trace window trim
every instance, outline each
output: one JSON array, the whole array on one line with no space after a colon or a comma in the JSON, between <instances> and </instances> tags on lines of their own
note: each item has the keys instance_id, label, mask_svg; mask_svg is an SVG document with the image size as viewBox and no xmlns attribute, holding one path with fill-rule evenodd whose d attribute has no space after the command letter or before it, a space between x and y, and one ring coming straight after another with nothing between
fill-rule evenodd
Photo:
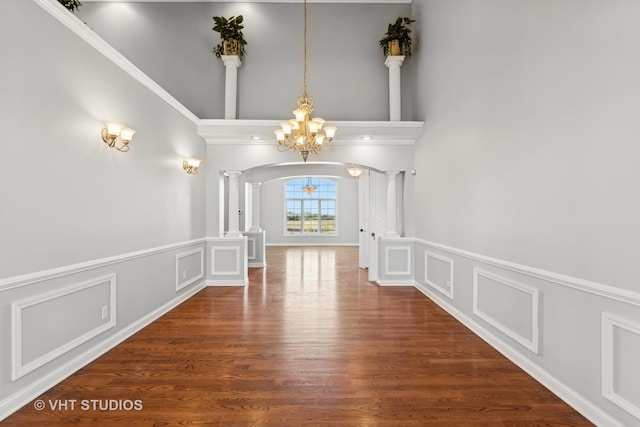
<instances>
[{"instance_id":1,"label":"window trim","mask_svg":"<svg viewBox=\"0 0 640 427\"><path fill-rule=\"evenodd\" d=\"M283 225L283 236L288 237L339 237L339 205L338 201L339 197L339 190L338 179L322 176L312 176L308 177L291 177L283 181L283 213L282 217ZM287 203L290 200L303 201L310 200L319 201L326 200L335 202L335 231L332 233L310 232L292 232L287 230L287 218L288 208ZM315 199L311 198L307 199L302 198L287 198L287 186L290 182L300 180L306 180L307 178L323 180L331 182L335 187L335 198L319 198Z\"/></svg>"}]
</instances>

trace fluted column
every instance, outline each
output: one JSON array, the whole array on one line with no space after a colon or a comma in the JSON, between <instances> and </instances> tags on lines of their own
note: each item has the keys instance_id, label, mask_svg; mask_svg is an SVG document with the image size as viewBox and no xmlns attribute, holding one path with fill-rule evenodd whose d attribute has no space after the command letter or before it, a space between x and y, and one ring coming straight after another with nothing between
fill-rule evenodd
<instances>
[{"instance_id":1,"label":"fluted column","mask_svg":"<svg viewBox=\"0 0 640 427\"><path fill-rule=\"evenodd\" d=\"M387 180L386 220L385 236L393 236L398 237L399 235L397 228L397 180L396 178L399 173L398 171L390 171L385 173Z\"/></svg>"},{"instance_id":2,"label":"fluted column","mask_svg":"<svg viewBox=\"0 0 640 427\"><path fill-rule=\"evenodd\" d=\"M400 69L406 56L386 56L385 64L389 69L389 107L390 121L401 121L401 74Z\"/></svg>"},{"instance_id":3,"label":"fluted column","mask_svg":"<svg viewBox=\"0 0 640 427\"><path fill-rule=\"evenodd\" d=\"M260 191L261 183L251 183L251 207L250 211L251 219L251 228L248 230L252 232L257 232L262 231L260 224Z\"/></svg>"},{"instance_id":4,"label":"fluted column","mask_svg":"<svg viewBox=\"0 0 640 427\"><path fill-rule=\"evenodd\" d=\"M238 177L243 172L237 171L226 171L226 173L229 178L229 186L228 184L229 194L228 219L229 228L226 237L240 237L241 235L239 228L239 185Z\"/></svg>"},{"instance_id":5,"label":"fluted column","mask_svg":"<svg viewBox=\"0 0 640 427\"><path fill-rule=\"evenodd\" d=\"M241 61L238 55L220 55L226 69L225 84L225 119L236 119L237 82L237 70L241 65Z\"/></svg>"}]
</instances>

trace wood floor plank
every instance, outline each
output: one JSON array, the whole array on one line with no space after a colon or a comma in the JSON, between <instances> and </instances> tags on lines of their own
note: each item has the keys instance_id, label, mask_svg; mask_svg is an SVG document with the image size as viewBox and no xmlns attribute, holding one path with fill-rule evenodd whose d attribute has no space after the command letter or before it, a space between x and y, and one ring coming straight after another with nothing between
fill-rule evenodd
<instances>
[{"instance_id":1,"label":"wood floor plank","mask_svg":"<svg viewBox=\"0 0 640 427\"><path fill-rule=\"evenodd\" d=\"M590 426L589 422L414 288L383 288L367 281L366 272L357 268L357 248L267 248L268 268L250 270L250 287L209 287L39 397L48 407L39 411L31 403L2 422L8 426L122 425L131 426L390 426ZM101 408L99 404L140 400L141 409ZM50 408L48 402L76 400L76 408Z\"/></svg>"}]
</instances>

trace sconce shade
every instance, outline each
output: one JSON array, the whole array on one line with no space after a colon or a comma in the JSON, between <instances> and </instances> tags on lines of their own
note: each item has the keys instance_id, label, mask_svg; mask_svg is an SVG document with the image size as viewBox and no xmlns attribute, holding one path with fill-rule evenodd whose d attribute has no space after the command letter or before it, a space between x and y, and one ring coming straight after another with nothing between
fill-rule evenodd
<instances>
[{"instance_id":1,"label":"sconce shade","mask_svg":"<svg viewBox=\"0 0 640 427\"><path fill-rule=\"evenodd\" d=\"M353 178L357 178L362 174L363 170L359 167L355 165L351 165L347 167L348 174L349 173Z\"/></svg>"},{"instance_id":2,"label":"sconce shade","mask_svg":"<svg viewBox=\"0 0 640 427\"><path fill-rule=\"evenodd\" d=\"M121 140L126 141L130 141L135 133L137 132L136 130L129 128L125 128L120 131L120 136Z\"/></svg>"},{"instance_id":3,"label":"sconce shade","mask_svg":"<svg viewBox=\"0 0 640 427\"><path fill-rule=\"evenodd\" d=\"M118 151L125 152L129 150L129 143L136 132L134 129L124 127L120 124L112 122L107 122L102 130L101 136L103 140L109 147L117 149ZM119 138L121 144L117 144Z\"/></svg>"},{"instance_id":4,"label":"sconce shade","mask_svg":"<svg viewBox=\"0 0 640 427\"><path fill-rule=\"evenodd\" d=\"M115 136L117 137L120 133L122 127L120 124L111 122L107 122L106 124L107 134L111 136Z\"/></svg>"},{"instance_id":5,"label":"sconce shade","mask_svg":"<svg viewBox=\"0 0 640 427\"><path fill-rule=\"evenodd\" d=\"M183 169L189 174L197 174L201 160L197 159L188 159L183 161Z\"/></svg>"}]
</instances>

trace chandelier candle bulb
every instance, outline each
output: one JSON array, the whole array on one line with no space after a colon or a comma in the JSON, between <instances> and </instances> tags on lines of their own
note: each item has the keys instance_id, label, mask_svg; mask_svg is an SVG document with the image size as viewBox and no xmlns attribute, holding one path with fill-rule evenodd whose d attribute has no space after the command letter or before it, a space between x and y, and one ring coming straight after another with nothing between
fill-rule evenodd
<instances>
[{"instance_id":1,"label":"chandelier candle bulb","mask_svg":"<svg viewBox=\"0 0 640 427\"><path fill-rule=\"evenodd\" d=\"M292 129L292 127L291 123L287 122L282 122L280 125L282 129L282 131L285 137L289 137L291 133Z\"/></svg>"},{"instance_id":2,"label":"chandelier candle bulb","mask_svg":"<svg viewBox=\"0 0 640 427\"><path fill-rule=\"evenodd\" d=\"M328 140L331 141L335 135L337 128L333 126L328 126L324 128L324 131Z\"/></svg>"},{"instance_id":3,"label":"chandelier candle bulb","mask_svg":"<svg viewBox=\"0 0 640 427\"><path fill-rule=\"evenodd\" d=\"M307 112L305 110L299 109L297 109L293 111L294 117L295 115L295 120L300 123L304 122L307 116Z\"/></svg>"},{"instance_id":4,"label":"chandelier candle bulb","mask_svg":"<svg viewBox=\"0 0 640 427\"><path fill-rule=\"evenodd\" d=\"M311 121L308 123L308 127L310 132L313 137L315 137L319 129L319 127L318 123L314 121Z\"/></svg>"}]
</instances>

